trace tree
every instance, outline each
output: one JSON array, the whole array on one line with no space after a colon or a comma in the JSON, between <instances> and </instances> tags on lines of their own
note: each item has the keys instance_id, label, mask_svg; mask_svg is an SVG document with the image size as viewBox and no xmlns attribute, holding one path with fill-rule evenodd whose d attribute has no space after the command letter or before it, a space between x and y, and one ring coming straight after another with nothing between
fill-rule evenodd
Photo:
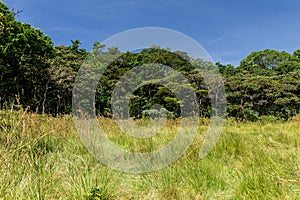
<instances>
[{"instance_id":1,"label":"tree","mask_svg":"<svg viewBox=\"0 0 300 200\"><path fill-rule=\"evenodd\" d=\"M55 115L61 113L70 113L72 105L72 93L75 77L84 60L88 54L85 49L79 49L80 44L79 40L72 41L72 46L55 46L55 56L51 60L50 67L48 70L48 80L46 89L44 94L43 113L46 112L46 106L47 108L47 113Z\"/></svg>"},{"instance_id":2,"label":"tree","mask_svg":"<svg viewBox=\"0 0 300 200\"><path fill-rule=\"evenodd\" d=\"M225 78L228 104L227 111L228 116L243 120L257 120L260 116L267 115L272 115L277 117L286 119L299 113L299 77L300 67L299 50L296 50L292 56L286 52L280 52L267 49L259 52L252 52L251 54L241 61L241 65L235 69L216 63Z\"/></svg>"},{"instance_id":3,"label":"tree","mask_svg":"<svg viewBox=\"0 0 300 200\"><path fill-rule=\"evenodd\" d=\"M284 52L279 52L275 50L266 49L266 50L256 52L252 52L251 54L241 61L239 68L248 72L251 74L256 75L276 75L275 71L281 63L289 61L291 59L291 55L289 53L282 51Z\"/></svg>"},{"instance_id":4,"label":"tree","mask_svg":"<svg viewBox=\"0 0 300 200\"><path fill-rule=\"evenodd\" d=\"M115 57L116 59L111 62L103 74L102 78L100 79L98 89L97 87L96 104L97 112L107 116L111 116L111 95L116 84L125 73L138 66L155 64L170 67L177 71L182 73L189 81L193 85L199 101L203 105L202 114L208 115L207 114L208 109L204 109L205 105L210 105L208 99L208 93L202 78L195 70L195 68L192 63L184 58L187 58L187 54L182 52L171 52L166 49L161 49L157 47L145 49L137 53L133 53L127 52L123 54L115 54L115 49L111 50L109 48L107 52L103 51L104 46L99 45L102 47L97 55L107 55L107 57ZM142 117L146 110L151 109L153 105L158 104L162 105L171 113L175 116L180 116L180 101L175 96L173 92L165 86L160 85L158 80L154 80L154 82L143 86L134 91L129 107L131 108L130 113L132 117L138 118ZM174 89L180 91L185 87L187 87L177 83L169 83L172 84ZM157 73L157 77L161 76L161 71L153 71L154 74ZM141 77L145 76L142 71L135 75ZM205 61L199 60L198 62L205 65ZM127 91L125 87L123 91Z\"/></svg>"},{"instance_id":5,"label":"tree","mask_svg":"<svg viewBox=\"0 0 300 200\"><path fill-rule=\"evenodd\" d=\"M38 111L43 99L43 93L44 93L47 74L47 70L49 67L49 60L53 55L53 44L50 38L43 34L40 30L33 27L28 24L24 24L15 20L14 15L8 8L6 5L0 2L1 17L0 26L0 36L0 75L1 83L0 90L1 108L6 104L14 104L16 97L23 106L30 106L33 110Z\"/></svg>"}]
</instances>

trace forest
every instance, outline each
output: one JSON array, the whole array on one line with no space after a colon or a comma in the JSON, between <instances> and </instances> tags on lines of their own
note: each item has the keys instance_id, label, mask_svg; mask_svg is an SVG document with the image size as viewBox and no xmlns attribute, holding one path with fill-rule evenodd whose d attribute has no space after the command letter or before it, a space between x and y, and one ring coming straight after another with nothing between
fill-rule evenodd
<instances>
[{"instance_id":1,"label":"forest","mask_svg":"<svg viewBox=\"0 0 300 200\"><path fill-rule=\"evenodd\" d=\"M72 109L72 91L75 78L83 62L92 53L80 47L80 40L70 40L70 46L54 46L53 41L40 30L28 24L17 21L15 17L16 13L10 10L4 3L0 3L0 36L0 83L0 109L16 109L19 105L33 112L56 116L62 114L70 114ZM300 109L300 49L295 50L293 54L268 49L251 53L241 61L239 66L225 65L221 63L209 63L201 61L203 66L216 65L223 78L225 85L227 100L226 116L235 118L240 121L247 120L255 121L264 116L271 116L278 119L288 119L298 114ZM99 82L96 93L96 112L102 116L112 116L110 103L111 93L115 85L124 74L131 69L142 64L157 63L169 66L183 74L195 89L200 106L200 116L209 117L212 111L206 85L200 74L196 73L188 55L184 52L175 52L155 46L138 52L120 52L117 47L105 48L105 44L95 42L92 52L93 53L122 58L112 62ZM180 115L178 109L180 102L166 87L153 84L137 89L130 103L132 117L141 118L154 111L149 110L153 104L161 104L167 109L171 116L176 117Z\"/></svg>"}]
</instances>

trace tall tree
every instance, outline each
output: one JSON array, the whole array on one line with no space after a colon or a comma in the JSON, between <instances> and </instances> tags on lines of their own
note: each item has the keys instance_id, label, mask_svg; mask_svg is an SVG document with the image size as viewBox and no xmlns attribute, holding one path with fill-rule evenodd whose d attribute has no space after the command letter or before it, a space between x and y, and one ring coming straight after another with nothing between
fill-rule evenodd
<instances>
[{"instance_id":1,"label":"tall tree","mask_svg":"<svg viewBox=\"0 0 300 200\"><path fill-rule=\"evenodd\" d=\"M292 56L288 53L283 51L284 52L279 52L275 50L265 49L266 50L256 52L252 52L251 54L241 61L239 68L248 72L251 74L256 75L276 75L275 71L282 62L286 62L290 60Z\"/></svg>"},{"instance_id":2,"label":"tall tree","mask_svg":"<svg viewBox=\"0 0 300 200\"><path fill-rule=\"evenodd\" d=\"M43 95L45 88L47 74L47 70L49 67L49 60L53 55L53 45L51 39L45 35L38 29L26 24L16 21L14 15L4 3L0 2L1 17L0 20L0 59L0 83L1 81L0 90L0 100L1 98L0 106L3 107L5 103L8 104L15 104L16 97L20 103L25 106L30 106L32 110L38 110L43 100Z\"/></svg>"},{"instance_id":3,"label":"tall tree","mask_svg":"<svg viewBox=\"0 0 300 200\"><path fill-rule=\"evenodd\" d=\"M49 113L55 115L59 113L70 113L72 104L72 92L74 81L78 71L82 64L85 58L88 54L85 49L79 48L80 44L79 40L72 41L72 46L55 46L55 56L51 59L50 68L48 68L48 78L47 87L44 95L43 112Z\"/></svg>"}]
</instances>

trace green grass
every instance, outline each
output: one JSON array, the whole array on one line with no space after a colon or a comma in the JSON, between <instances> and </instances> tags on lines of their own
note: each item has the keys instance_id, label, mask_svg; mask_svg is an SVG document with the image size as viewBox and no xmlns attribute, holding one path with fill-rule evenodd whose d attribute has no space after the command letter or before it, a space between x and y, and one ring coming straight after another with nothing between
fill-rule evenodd
<instances>
[{"instance_id":1,"label":"green grass","mask_svg":"<svg viewBox=\"0 0 300 200\"><path fill-rule=\"evenodd\" d=\"M223 199L300 199L300 118L296 117L292 120L284 122L276 121L270 122L266 121L238 123L233 120L227 120L226 125L218 143L210 154L202 160L197 157L208 124L207 120L203 119L196 138L191 146L183 156L170 166L155 172L140 174L128 174L113 170L103 165L91 156L79 139L71 117L67 115L56 118L27 113L23 111L14 112L0 111L0 199L103 199ZM104 128L109 138L122 148L132 151L142 152L153 151L172 139L176 133L178 126L178 121L168 121L162 132L151 139L134 139L123 134L112 120L100 118L99 122Z\"/></svg>"}]
</instances>

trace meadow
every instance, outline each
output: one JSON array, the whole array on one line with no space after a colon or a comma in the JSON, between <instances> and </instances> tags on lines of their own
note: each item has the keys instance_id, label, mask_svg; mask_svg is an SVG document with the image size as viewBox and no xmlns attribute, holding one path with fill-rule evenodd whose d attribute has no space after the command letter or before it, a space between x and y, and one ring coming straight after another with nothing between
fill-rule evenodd
<instances>
[{"instance_id":1,"label":"meadow","mask_svg":"<svg viewBox=\"0 0 300 200\"><path fill-rule=\"evenodd\" d=\"M199 160L198 153L209 123L208 119L201 119L201 124L195 140L183 156L170 166L154 172L139 174L129 174L111 169L97 161L87 150L80 140L70 115L63 115L55 118L44 115L38 115L21 110L19 111L0 111L0 199L84 199L88 200L97 199L190 199L198 200L203 199L300 199L300 115L288 121L278 121L271 118L262 119L256 122L238 122L232 119L228 119L221 136L217 144L207 157ZM112 120L99 117L99 123L104 127L108 137L122 148L132 151L145 152L158 148L173 138L178 122L171 120L167 122L162 134L157 135L151 140L144 140L134 139L121 133Z\"/></svg>"}]
</instances>

